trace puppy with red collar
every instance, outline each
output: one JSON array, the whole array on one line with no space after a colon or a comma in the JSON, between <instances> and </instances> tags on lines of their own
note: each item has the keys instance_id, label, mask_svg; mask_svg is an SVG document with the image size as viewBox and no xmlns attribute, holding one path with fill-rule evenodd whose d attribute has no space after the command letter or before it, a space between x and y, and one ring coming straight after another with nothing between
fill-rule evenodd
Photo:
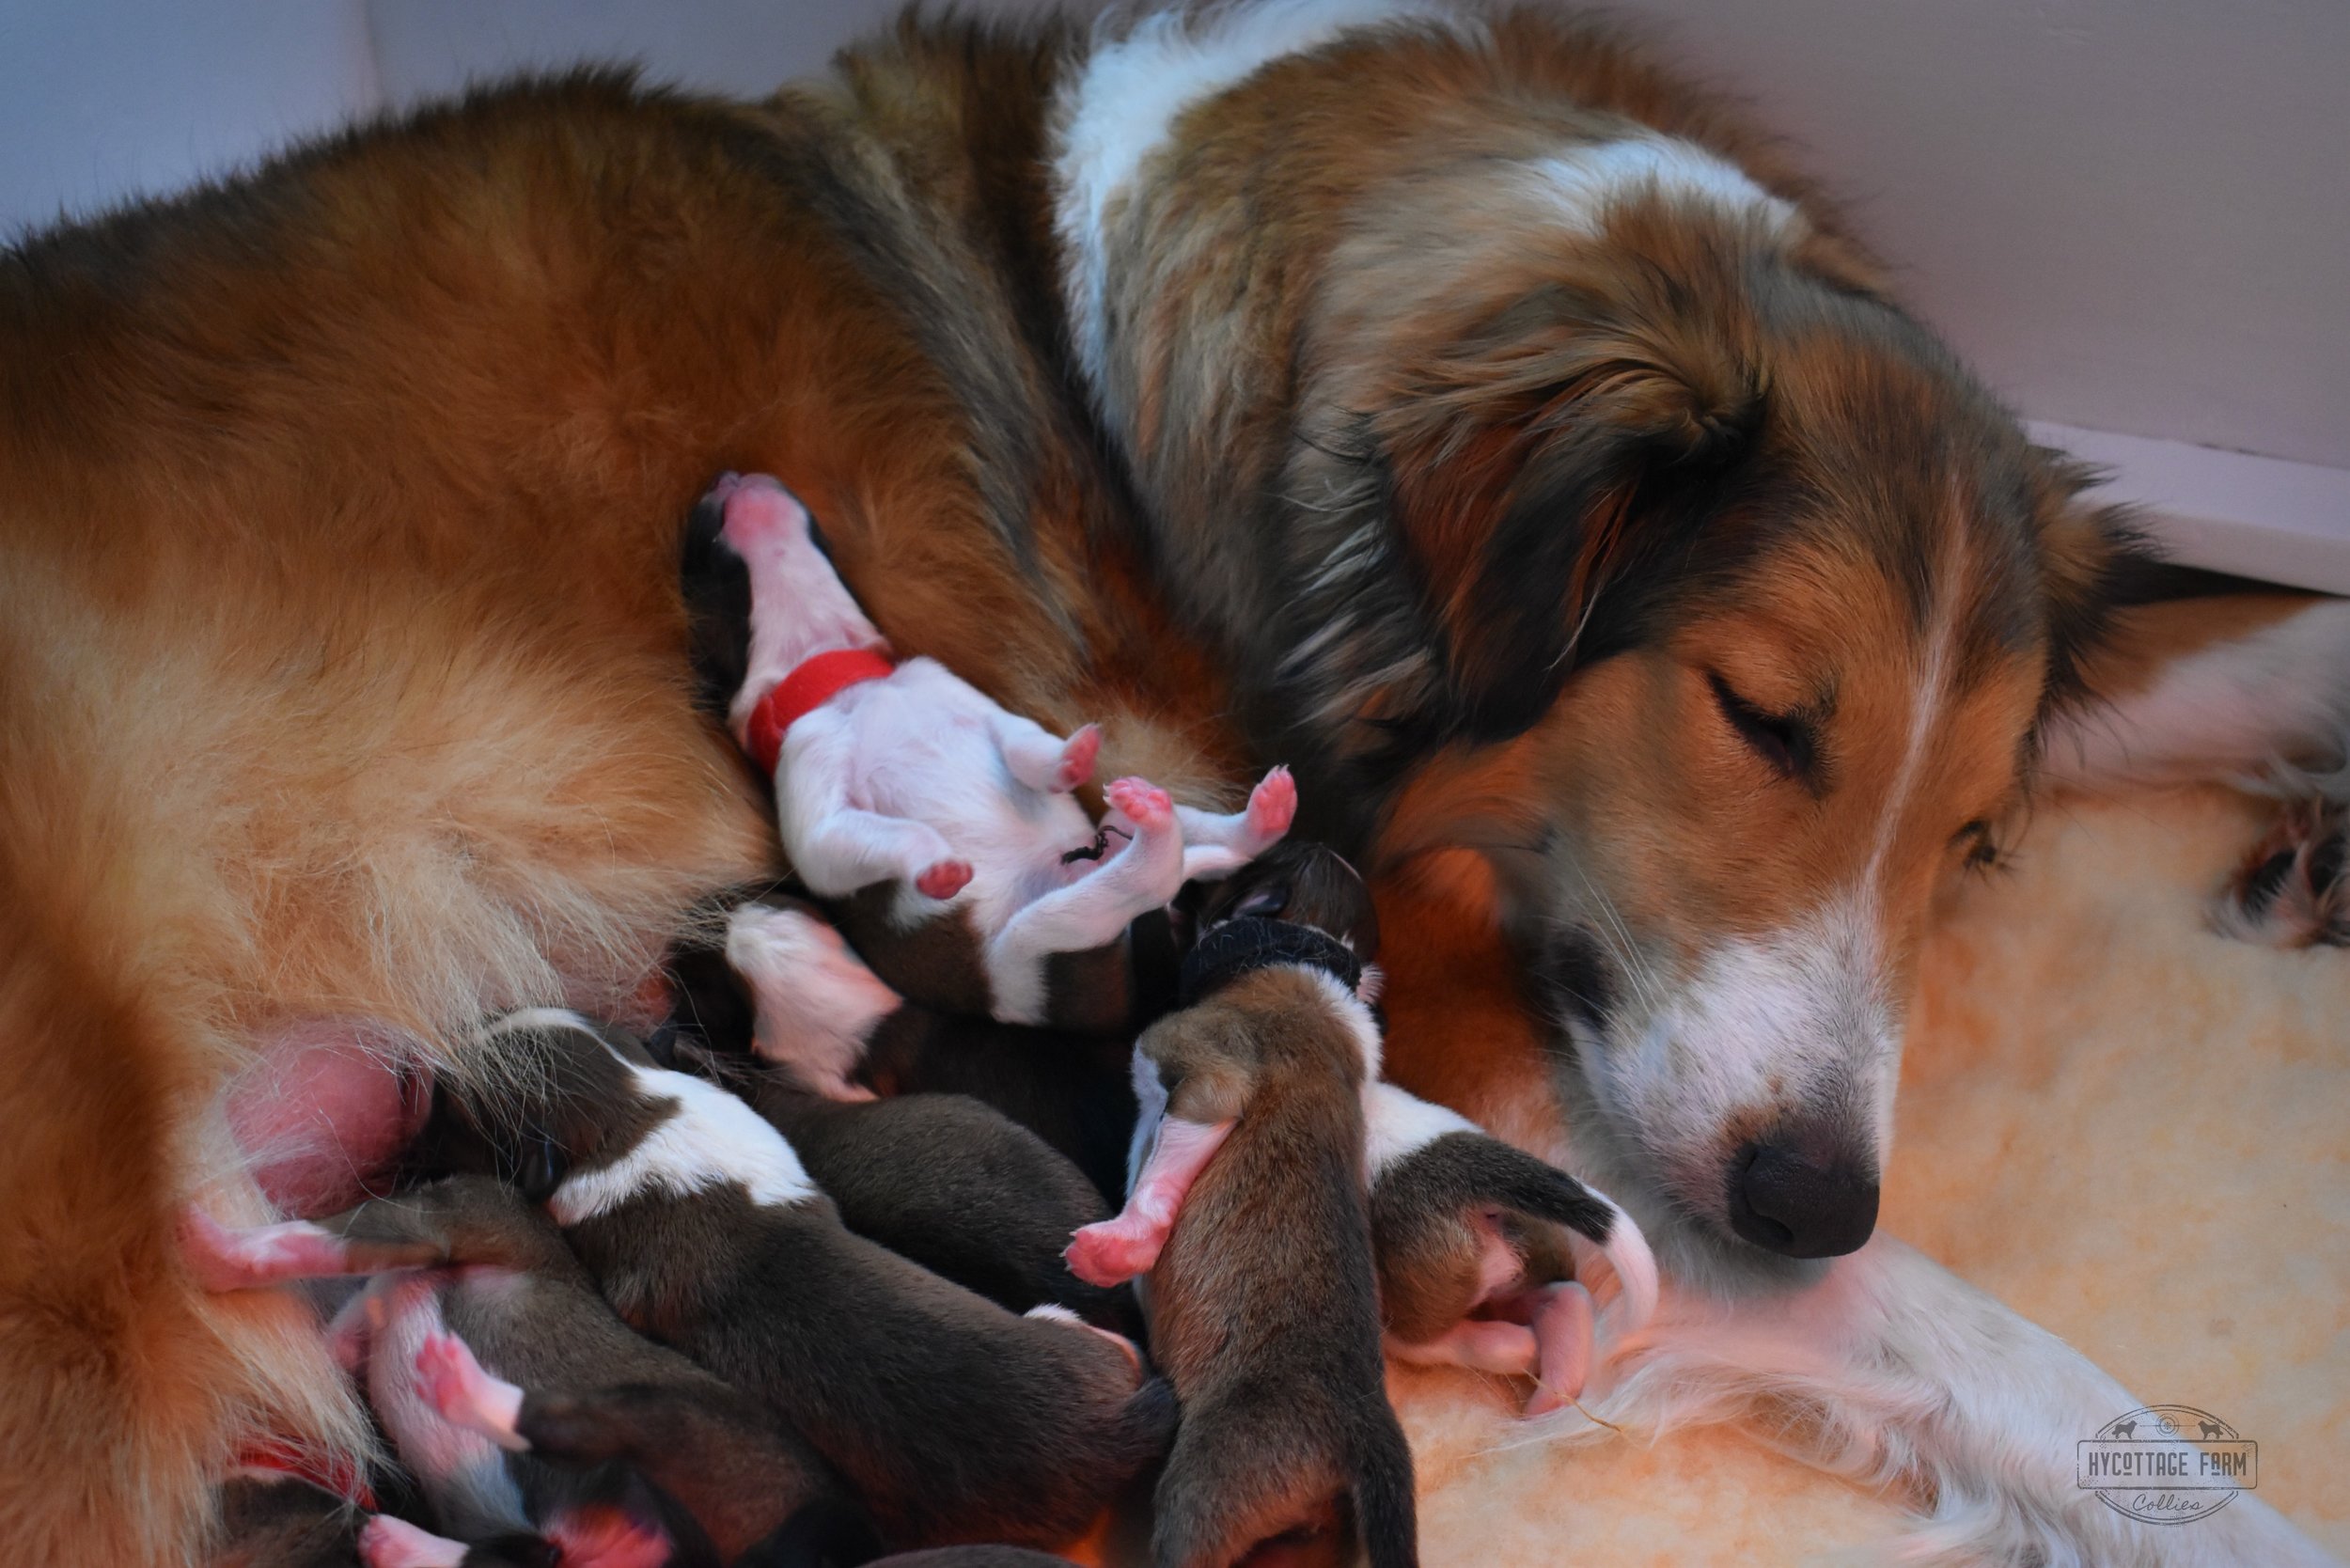
<instances>
[{"instance_id":1,"label":"puppy with red collar","mask_svg":"<svg viewBox=\"0 0 2350 1568\"><path fill-rule=\"evenodd\" d=\"M527 1074L494 1111L455 1103L428 1133L438 1157L462 1168L517 1171L547 1206L579 1260L623 1319L779 1412L846 1476L891 1544L912 1546L987 1540L1050 1545L1075 1539L1126 1483L1165 1451L1175 1412L1165 1383L1144 1380L1136 1347L1054 1307L1019 1316L850 1231L785 1138L743 1101L700 1077L657 1067L634 1038L558 1010L534 1010L506 1017L490 1031Z\"/></svg>"},{"instance_id":2,"label":"puppy with red collar","mask_svg":"<svg viewBox=\"0 0 2350 1568\"><path fill-rule=\"evenodd\" d=\"M868 1556L878 1547L830 1466L773 1411L671 1351L631 1331L606 1304L545 1215L511 1188L481 1175L461 1175L363 1204L329 1219L228 1231L192 1209L183 1222L183 1247L198 1279L214 1289L256 1288L301 1278L359 1273L378 1276L337 1317L332 1334L338 1356L365 1380L372 1405L441 1529L499 1560L530 1554L523 1543L540 1539L562 1549L564 1562L726 1563L788 1530L834 1529ZM521 1412L520 1441L495 1441L449 1418L447 1391L429 1373L462 1334L508 1376L544 1391ZM359 1542L373 1562L459 1561L415 1528L391 1521L370 1526Z\"/></svg>"},{"instance_id":3,"label":"puppy with red collar","mask_svg":"<svg viewBox=\"0 0 2350 1568\"><path fill-rule=\"evenodd\" d=\"M1107 786L1108 814L1098 828L1072 793L1090 780L1102 736L1089 725L1064 740L1001 707L931 658L892 661L886 643L838 575L807 510L773 478L727 475L697 509L686 537L683 574L699 682L707 699L724 697L728 726L755 763L773 776L783 846L796 874L818 898L841 902L858 948L898 989L929 1003L1019 1023L1116 1027L1127 1012L1120 942L1132 920L1165 906L1186 880L1228 871L1278 839L1293 816L1296 792L1285 769L1267 775L1243 811L1226 816L1176 806L1163 790L1131 777Z\"/></svg>"}]
</instances>

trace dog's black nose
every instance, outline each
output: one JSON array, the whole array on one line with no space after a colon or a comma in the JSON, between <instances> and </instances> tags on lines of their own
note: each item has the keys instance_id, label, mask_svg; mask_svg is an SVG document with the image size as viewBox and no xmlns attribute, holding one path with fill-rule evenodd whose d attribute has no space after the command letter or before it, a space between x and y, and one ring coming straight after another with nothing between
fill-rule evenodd
<instances>
[{"instance_id":1,"label":"dog's black nose","mask_svg":"<svg viewBox=\"0 0 2350 1568\"><path fill-rule=\"evenodd\" d=\"M1745 1146L1730 1163L1729 1209L1732 1231L1744 1240L1769 1250L1802 1260L1837 1256L1855 1251L1870 1238L1875 1223L1879 1200L1878 1177L1861 1161L1834 1152L1834 1141L1794 1127Z\"/></svg>"}]
</instances>

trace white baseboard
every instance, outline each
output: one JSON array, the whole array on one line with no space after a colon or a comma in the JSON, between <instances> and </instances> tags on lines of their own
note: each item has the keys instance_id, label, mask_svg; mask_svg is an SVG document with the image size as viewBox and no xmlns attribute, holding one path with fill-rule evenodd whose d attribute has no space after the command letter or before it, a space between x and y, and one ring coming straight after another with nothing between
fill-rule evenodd
<instances>
[{"instance_id":1,"label":"white baseboard","mask_svg":"<svg viewBox=\"0 0 2350 1568\"><path fill-rule=\"evenodd\" d=\"M2112 481L2097 494L2144 508L2149 526L2175 560L2188 565L2336 594L2350 594L2350 471L2162 440L2033 421L2027 426L2034 439L2111 471Z\"/></svg>"}]
</instances>

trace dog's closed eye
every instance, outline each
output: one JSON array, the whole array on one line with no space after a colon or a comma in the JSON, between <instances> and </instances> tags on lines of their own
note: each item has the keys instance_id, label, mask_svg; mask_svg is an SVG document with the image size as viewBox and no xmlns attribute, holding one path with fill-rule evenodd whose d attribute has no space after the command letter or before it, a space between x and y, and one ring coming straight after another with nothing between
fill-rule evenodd
<instances>
[{"instance_id":1,"label":"dog's closed eye","mask_svg":"<svg viewBox=\"0 0 2350 1568\"><path fill-rule=\"evenodd\" d=\"M1813 776L1818 758L1816 736L1811 723L1797 714L1772 714L1737 694L1719 674L1709 671L1706 677L1710 690L1726 722L1747 746L1783 777L1793 780L1806 780Z\"/></svg>"}]
</instances>

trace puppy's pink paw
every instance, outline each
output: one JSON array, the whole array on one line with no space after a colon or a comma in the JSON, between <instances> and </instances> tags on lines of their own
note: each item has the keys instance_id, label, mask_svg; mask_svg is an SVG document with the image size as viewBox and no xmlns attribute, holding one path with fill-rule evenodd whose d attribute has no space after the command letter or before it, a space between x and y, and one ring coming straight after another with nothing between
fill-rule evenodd
<instances>
[{"instance_id":1,"label":"puppy's pink paw","mask_svg":"<svg viewBox=\"0 0 2350 1568\"><path fill-rule=\"evenodd\" d=\"M915 879L915 888L926 897L942 902L952 898L970 883L974 870L967 862L957 860L942 860L925 868Z\"/></svg>"},{"instance_id":2,"label":"puppy's pink paw","mask_svg":"<svg viewBox=\"0 0 2350 1568\"><path fill-rule=\"evenodd\" d=\"M1096 1287L1110 1288L1148 1272L1154 1265L1162 1247L1161 1238L1120 1228L1113 1220L1088 1225L1075 1231L1063 1256L1074 1277Z\"/></svg>"},{"instance_id":3,"label":"puppy's pink paw","mask_svg":"<svg viewBox=\"0 0 2350 1568\"><path fill-rule=\"evenodd\" d=\"M450 1333L429 1332L415 1355L415 1388L446 1421L492 1437L505 1447L519 1450L527 1447L514 1430L523 1398L522 1388L495 1377L483 1369L463 1341Z\"/></svg>"},{"instance_id":4,"label":"puppy's pink paw","mask_svg":"<svg viewBox=\"0 0 2350 1568\"><path fill-rule=\"evenodd\" d=\"M1092 776L1102 740L1099 726L1088 724L1069 737L1065 744L1055 777L1054 789L1058 792L1067 792L1088 782Z\"/></svg>"},{"instance_id":5,"label":"puppy's pink paw","mask_svg":"<svg viewBox=\"0 0 2350 1568\"><path fill-rule=\"evenodd\" d=\"M1297 806L1297 792L1293 777L1287 766L1277 766L1264 776L1251 792L1246 808L1246 827L1250 839L1259 852L1281 839L1291 828Z\"/></svg>"},{"instance_id":6,"label":"puppy's pink paw","mask_svg":"<svg viewBox=\"0 0 2350 1568\"><path fill-rule=\"evenodd\" d=\"M1173 802L1167 792L1140 778L1128 777L1113 781L1104 792L1107 801L1143 830L1166 828L1174 821Z\"/></svg>"}]
</instances>

